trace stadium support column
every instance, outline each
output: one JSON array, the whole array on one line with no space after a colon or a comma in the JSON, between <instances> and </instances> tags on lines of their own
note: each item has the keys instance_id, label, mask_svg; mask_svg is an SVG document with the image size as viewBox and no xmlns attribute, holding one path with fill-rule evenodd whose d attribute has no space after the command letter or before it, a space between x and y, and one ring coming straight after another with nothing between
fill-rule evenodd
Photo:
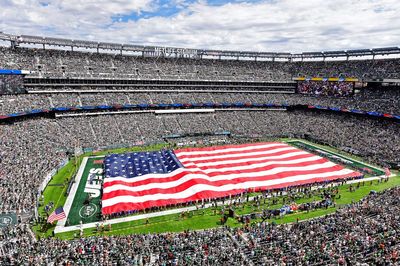
<instances>
[{"instance_id":1,"label":"stadium support column","mask_svg":"<svg viewBox=\"0 0 400 266\"><path fill-rule=\"evenodd\" d=\"M11 48L13 49L17 47L18 47L18 43L16 41L12 40L11 41Z\"/></svg>"}]
</instances>

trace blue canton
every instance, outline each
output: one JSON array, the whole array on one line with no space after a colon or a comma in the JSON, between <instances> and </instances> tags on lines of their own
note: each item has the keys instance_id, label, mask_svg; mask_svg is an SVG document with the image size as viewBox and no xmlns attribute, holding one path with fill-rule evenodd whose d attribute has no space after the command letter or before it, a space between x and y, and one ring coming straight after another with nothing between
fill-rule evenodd
<instances>
[{"instance_id":1,"label":"blue canton","mask_svg":"<svg viewBox=\"0 0 400 266\"><path fill-rule=\"evenodd\" d=\"M183 167L182 165L171 150L160 150L162 151L144 152L139 152L120 154L113 154L106 156L104 162L105 172L106 178L119 177L132 178L152 173L155 174L160 174L169 173L179 168Z\"/></svg>"}]
</instances>

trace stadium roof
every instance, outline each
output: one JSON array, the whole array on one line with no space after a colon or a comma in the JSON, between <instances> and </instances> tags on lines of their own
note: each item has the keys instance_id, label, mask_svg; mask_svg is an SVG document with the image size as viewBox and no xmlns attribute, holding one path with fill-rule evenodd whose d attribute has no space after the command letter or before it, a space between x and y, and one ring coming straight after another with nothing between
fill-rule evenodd
<instances>
[{"instance_id":1,"label":"stadium roof","mask_svg":"<svg viewBox=\"0 0 400 266\"><path fill-rule=\"evenodd\" d=\"M83 40L78 40L48 37L25 35L13 35L0 32L0 40L12 42L14 45L25 44L40 44L44 45L82 48L102 50L112 50L121 51L139 52L145 55L162 56L169 56L174 55L184 57L196 57L209 56L223 58L221 57L250 58L285 59L301 59L324 58L347 57L368 56L383 55L400 54L400 48L396 47L365 49L334 51L307 52L299 53L286 53L243 51L211 50L205 49L197 49L170 47L154 46L148 46L129 44L124 44L100 42Z\"/></svg>"}]
</instances>

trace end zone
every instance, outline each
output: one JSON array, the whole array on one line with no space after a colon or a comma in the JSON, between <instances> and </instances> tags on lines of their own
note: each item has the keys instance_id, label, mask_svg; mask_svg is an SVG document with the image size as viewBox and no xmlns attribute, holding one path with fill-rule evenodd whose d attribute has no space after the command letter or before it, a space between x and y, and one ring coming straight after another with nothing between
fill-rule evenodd
<instances>
[{"instance_id":1,"label":"end zone","mask_svg":"<svg viewBox=\"0 0 400 266\"><path fill-rule=\"evenodd\" d=\"M66 202L64 206L64 209L67 219L64 219L58 222L56 227L54 231L56 234L62 232L70 231L72 230L76 230L78 229L74 226L66 226L67 220L68 220L71 213L72 207L79 188L81 184L82 178L87 165L89 159L98 158L102 158L105 156L94 156L90 157L84 157L81 164L73 184L70 192L67 198ZM84 211L85 207L86 206L82 206L79 211L80 214L81 212L83 217L90 217L94 214L91 214L90 208L86 208ZM94 204L93 204L97 210L98 206ZM93 207L92 204L89 204L89 206ZM64 229L69 228L69 231Z\"/></svg>"}]
</instances>

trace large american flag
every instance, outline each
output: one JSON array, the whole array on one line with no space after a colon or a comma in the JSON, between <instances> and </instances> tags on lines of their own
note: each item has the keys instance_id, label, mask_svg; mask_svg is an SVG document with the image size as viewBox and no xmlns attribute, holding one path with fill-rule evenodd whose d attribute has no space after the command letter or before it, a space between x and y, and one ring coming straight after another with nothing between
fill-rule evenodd
<instances>
[{"instance_id":1,"label":"large american flag","mask_svg":"<svg viewBox=\"0 0 400 266\"><path fill-rule=\"evenodd\" d=\"M246 191L255 191L280 188L318 182L362 176L360 173L345 168L321 157L296 148L285 143L275 142L263 143L180 149L174 151L168 150L163 150L155 152L142 152L110 155L105 158L105 174L102 201L102 214L108 214L143 209L205 199L218 198L231 195L239 194Z\"/></svg>"},{"instance_id":2,"label":"large american flag","mask_svg":"<svg viewBox=\"0 0 400 266\"><path fill-rule=\"evenodd\" d=\"M47 222L51 224L55 221L56 221L66 218L65 211L64 213L63 207L60 207L58 208L54 211L52 212L48 218Z\"/></svg>"}]
</instances>

